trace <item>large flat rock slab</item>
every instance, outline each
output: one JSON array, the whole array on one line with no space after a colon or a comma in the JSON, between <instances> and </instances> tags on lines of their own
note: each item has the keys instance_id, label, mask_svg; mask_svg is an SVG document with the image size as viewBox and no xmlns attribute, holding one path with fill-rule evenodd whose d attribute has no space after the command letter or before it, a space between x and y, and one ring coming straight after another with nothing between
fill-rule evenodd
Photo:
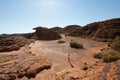
<instances>
[{"instance_id":1,"label":"large flat rock slab","mask_svg":"<svg viewBox=\"0 0 120 80\"><path fill-rule=\"evenodd\" d=\"M47 69L51 68L52 64L51 60L49 58L42 56L38 56L31 54L32 52L31 53L30 48L29 46L25 46L23 47L18 51L8 52L4 53L0 53L0 80L14 80L18 78L21 78L26 77L30 79L30 78L34 78L36 75L37 74L45 69Z\"/></svg>"}]
</instances>

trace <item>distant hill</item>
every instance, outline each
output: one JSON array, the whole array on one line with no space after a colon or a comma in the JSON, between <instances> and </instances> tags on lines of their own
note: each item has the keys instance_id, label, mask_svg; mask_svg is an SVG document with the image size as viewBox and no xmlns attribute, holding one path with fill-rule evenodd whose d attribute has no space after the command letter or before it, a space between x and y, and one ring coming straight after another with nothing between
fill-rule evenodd
<instances>
[{"instance_id":1,"label":"distant hill","mask_svg":"<svg viewBox=\"0 0 120 80\"><path fill-rule=\"evenodd\" d=\"M50 29L60 34L64 34L67 33L67 34L77 29L81 28L81 26L79 25L68 25L63 28L59 27L55 27L51 28Z\"/></svg>"},{"instance_id":2,"label":"distant hill","mask_svg":"<svg viewBox=\"0 0 120 80\"><path fill-rule=\"evenodd\" d=\"M63 32L61 27L52 27L54 28L49 28L52 30L58 33L63 33Z\"/></svg>"},{"instance_id":3,"label":"distant hill","mask_svg":"<svg viewBox=\"0 0 120 80\"><path fill-rule=\"evenodd\" d=\"M31 38L31 34L33 33L22 33L20 34L2 34L0 35L0 39L8 38L11 37L22 36L27 38Z\"/></svg>"},{"instance_id":4,"label":"distant hill","mask_svg":"<svg viewBox=\"0 0 120 80\"><path fill-rule=\"evenodd\" d=\"M83 27L70 32L69 31L69 36L77 37L81 37L93 39L99 41L112 41L116 36L120 36L120 18L116 18L108 20L97 22L91 23L85 26L83 26Z\"/></svg>"},{"instance_id":5,"label":"distant hill","mask_svg":"<svg viewBox=\"0 0 120 80\"><path fill-rule=\"evenodd\" d=\"M23 36L27 38L32 38L42 40L54 40L59 39L61 38L60 34L68 34L70 36L76 37L80 37L92 39L98 41L112 41L116 36L120 36L120 18L112 18L114 19L104 20L106 21L94 22L89 24L85 26L75 25L70 25L63 27L65 28L57 27L50 28L48 29L49 28L40 27L34 28L36 31L32 33L15 34L2 34L0 35L0 39L14 36Z\"/></svg>"}]
</instances>

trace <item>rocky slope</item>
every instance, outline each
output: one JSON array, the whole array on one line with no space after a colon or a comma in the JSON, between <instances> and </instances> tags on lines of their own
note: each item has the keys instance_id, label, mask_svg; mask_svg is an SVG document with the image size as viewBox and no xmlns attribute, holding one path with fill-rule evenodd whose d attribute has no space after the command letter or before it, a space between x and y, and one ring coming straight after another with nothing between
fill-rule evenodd
<instances>
[{"instance_id":1,"label":"rocky slope","mask_svg":"<svg viewBox=\"0 0 120 80\"><path fill-rule=\"evenodd\" d=\"M114 18L116 19L105 20L107 21L96 22L92 23L82 27L83 28L81 28L71 31L69 35L72 36L77 36L87 38L93 39L99 41L112 41L116 36L120 35L120 18Z\"/></svg>"},{"instance_id":2,"label":"rocky slope","mask_svg":"<svg viewBox=\"0 0 120 80\"><path fill-rule=\"evenodd\" d=\"M28 79L33 78L40 72L45 69L49 69L52 65L52 63L50 59L46 57L42 56L37 56L33 55L31 51L29 46L27 45L23 47L20 50L11 52L4 53L0 53L0 80L17 80L15 79L20 78L27 77Z\"/></svg>"},{"instance_id":3,"label":"rocky slope","mask_svg":"<svg viewBox=\"0 0 120 80\"><path fill-rule=\"evenodd\" d=\"M96 63L86 70L74 69L75 68L71 69L68 69L61 71L57 73L56 74L56 80L120 80L120 59L119 61L106 64L102 63Z\"/></svg>"},{"instance_id":4,"label":"rocky slope","mask_svg":"<svg viewBox=\"0 0 120 80\"><path fill-rule=\"evenodd\" d=\"M99 66L98 68L94 69L93 74L93 76L89 79L94 80L120 80L120 60L116 61L118 62L114 62L106 64L103 66Z\"/></svg>"},{"instance_id":5,"label":"rocky slope","mask_svg":"<svg viewBox=\"0 0 120 80\"><path fill-rule=\"evenodd\" d=\"M4 38L0 40L0 52L7 52L16 50L20 50L19 49L27 44L29 44L34 41L30 39L26 39L25 37L19 36L14 37Z\"/></svg>"}]
</instances>

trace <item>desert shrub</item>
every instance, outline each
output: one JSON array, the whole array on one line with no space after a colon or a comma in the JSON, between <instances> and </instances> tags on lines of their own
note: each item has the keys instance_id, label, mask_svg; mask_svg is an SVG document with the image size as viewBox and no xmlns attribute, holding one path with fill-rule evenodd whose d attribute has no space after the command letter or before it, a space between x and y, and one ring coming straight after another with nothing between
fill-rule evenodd
<instances>
[{"instance_id":1,"label":"desert shrub","mask_svg":"<svg viewBox=\"0 0 120 80\"><path fill-rule=\"evenodd\" d=\"M116 61L119 59L120 59L120 53L119 52L112 49L106 49L101 52L94 54L93 57L98 59L102 59L103 61L104 62L108 62L106 63Z\"/></svg>"},{"instance_id":2,"label":"desert shrub","mask_svg":"<svg viewBox=\"0 0 120 80\"><path fill-rule=\"evenodd\" d=\"M107 49L103 51L103 54L102 58L104 62L109 62L118 61L116 60L120 59L120 53L119 52L112 49Z\"/></svg>"},{"instance_id":3,"label":"desert shrub","mask_svg":"<svg viewBox=\"0 0 120 80\"><path fill-rule=\"evenodd\" d=\"M60 40L56 43L65 43L65 41L61 40Z\"/></svg>"},{"instance_id":4,"label":"desert shrub","mask_svg":"<svg viewBox=\"0 0 120 80\"><path fill-rule=\"evenodd\" d=\"M79 49L79 48L83 49L83 44L77 43L79 42L71 41L70 43L70 47L73 48Z\"/></svg>"},{"instance_id":5,"label":"desert shrub","mask_svg":"<svg viewBox=\"0 0 120 80\"><path fill-rule=\"evenodd\" d=\"M93 57L98 59L102 59L103 56L102 52L100 52L95 54L94 53Z\"/></svg>"},{"instance_id":6,"label":"desert shrub","mask_svg":"<svg viewBox=\"0 0 120 80\"><path fill-rule=\"evenodd\" d=\"M116 36L115 39L116 40L120 40L120 36Z\"/></svg>"},{"instance_id":7,"label":"desert shrub","mask_svg":"<svg viewBox=\"0 0 120 80\"><path fill-rule=\"evenodd\" d=\"M108 48L109 47L115 50L120 52L120 36L117 36L114 41L108 44Z\"/></svg>"},{"instance_id":8,"label":"desert shrub","mask_svg":"<svg viewBox=\"0 0 120 80\"><path fill-rule=\"evenodd\" d=\"M119 58L119 56L110 54L107 54L103 56L103 61L106 62L110 62L117 61Z\"/></svg>"},{"instance_id":9,"label":"desert shrub","mask_svg":"<svg viewBox=\"0 0 120 80\"><path fill-rule=\"evenodd\" d=\"M110 47L115 50L120 51L120 40L116 40L112 43L111 43Z\"/></svg>"}]
</instances>

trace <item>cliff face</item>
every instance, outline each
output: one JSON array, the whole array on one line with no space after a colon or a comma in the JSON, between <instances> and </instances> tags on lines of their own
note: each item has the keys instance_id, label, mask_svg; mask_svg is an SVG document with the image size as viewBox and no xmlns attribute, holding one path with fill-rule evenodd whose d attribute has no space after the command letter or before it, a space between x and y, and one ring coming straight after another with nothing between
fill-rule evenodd
<instances>
[{"instance_id":1,"label":"cliff face","mask_svg":"<svg viewBox=\"0 0 120 80\"><path fill-rule=\"evenodd\" d=\"M99 41L110 41L114 39L115 37L120 35L120 18L115 18L117 19L112 19L100 22L97 22L89 24L81 28L75 30L69 33L71 34L68 35L73 36L78 36L82 37L89 38Z\"/></svg>"},{"instance_id":2,"label":"cliff face","mask_svg":"<svg viewBox=\"0 0 120 80\"><path fill-rule=\"evenodd\" d=\"M59 34L56 32L50 29L45 28L41 27L38 27L33 29L36 30L33 34L32 38L39 40L56 40L61 38L60 34Z\"/></svg>"}]
</instances>

